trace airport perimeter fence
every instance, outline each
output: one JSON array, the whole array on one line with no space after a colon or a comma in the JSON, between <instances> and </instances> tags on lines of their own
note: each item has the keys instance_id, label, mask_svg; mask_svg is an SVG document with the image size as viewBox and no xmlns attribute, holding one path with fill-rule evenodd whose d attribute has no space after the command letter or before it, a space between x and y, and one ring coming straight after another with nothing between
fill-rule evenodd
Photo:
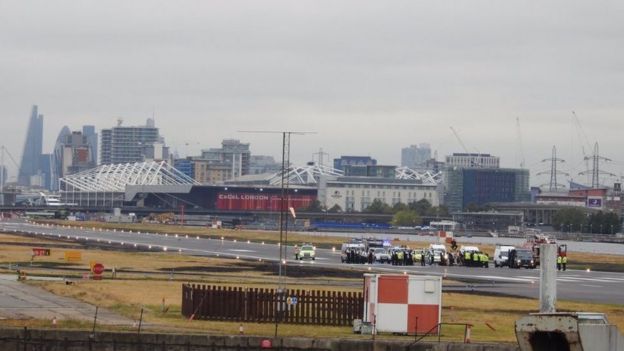
<instances>
[{"instance_id":1,"label":"airport perimeter fence","mask_svg":"<svg viewBox=\"0 0 624 351\"><path fill-rule=\"evenodd\" d=\"M281 293L274 289L250 288L184 284L182 294L182 313L186 318L194 319L244 322L267 323L276 322L276 317L280 323L316 325L343 326L351 326L354 319L361 319L363 311L363 297L361 293L334 291L306 290L285 290Z\"/></svg>"}]
</instances>

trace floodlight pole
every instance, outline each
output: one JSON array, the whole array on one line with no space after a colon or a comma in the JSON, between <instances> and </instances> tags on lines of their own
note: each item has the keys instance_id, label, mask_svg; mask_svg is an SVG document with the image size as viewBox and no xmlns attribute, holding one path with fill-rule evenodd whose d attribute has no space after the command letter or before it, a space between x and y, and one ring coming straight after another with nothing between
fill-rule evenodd
<instances>
[{"instance_id":1,"label":"floodlight pole","mask_svg":"<svg viewBox=\"0 0 624 351\"><path fill-rule=\"evenodd\" d=\"M275 307L275 338L278 334L278 330L279 320L284 311L283 303L285 302L284 296L285 290L284 277L286 273L287 245L288 222L289 222L287 213L289 201L289 180L288 173L290 166L290 138L292 134L297 134L301 135L308 134L314 134L314 132L284 131L238 131L245 133L255 133L282 134L282 153L281 184L280 213L279 217L280 221L279 255L278 272L278 286Z\"/></svg>"}]
</instances>

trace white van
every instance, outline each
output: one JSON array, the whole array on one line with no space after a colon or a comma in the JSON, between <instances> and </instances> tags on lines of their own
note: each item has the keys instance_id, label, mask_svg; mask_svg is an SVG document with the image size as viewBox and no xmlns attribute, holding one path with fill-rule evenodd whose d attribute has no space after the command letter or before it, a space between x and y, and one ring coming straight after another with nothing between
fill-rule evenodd
<instances>
[{"instance_id":1,"label":"white van","mask_svg":"<svg viewBox=\"0 0 624 351\"><path fill-rule=\"evenodd\" d=\"M516 248L513 246L503 245L497 244L495 248L494 257L494 263L495 267L500 267L507 266L508 262L509 252Z\"/></svg>"},{"instance_id":2,"label":"white van","mask_svg":"<svg viewBox=\"0 0 624 351\"><path fill-rule=\"evenodd\" d=\"M446 249L446 246L442 244L430 244L429 249L430 264L432 264L436 263L442 265L446 265L448 261L448 257Z\"/></svg>"}]
</instances>

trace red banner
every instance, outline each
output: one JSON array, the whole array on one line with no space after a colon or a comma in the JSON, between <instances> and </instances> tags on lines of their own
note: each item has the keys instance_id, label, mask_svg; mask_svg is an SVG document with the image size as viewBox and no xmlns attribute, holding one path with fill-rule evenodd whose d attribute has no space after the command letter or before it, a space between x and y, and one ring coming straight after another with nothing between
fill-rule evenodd
<instances>
[{"instance_id":1,"label":"red banner","mask_svg":"<svg viewBox=\"0 0 624 351\"><path fill-rule=\"evenodd\" d=\"M219 193L217 196L216 208L220 210L246 210L269 211L279 211L281 203L281 195L250 193ZM309 195L291 195L289 198L288 204L285 209L292 207L295 209L306 208L315 200L315 196Z\"/></svg>"},{"instance_id":2,"label":"red banner","mask_svg":"<svg viewBox=\"0 0 624 351\"><path fill-rule=\"evenodd\" d=\"M50 249L42 248L33 248L32 250L33 256L50 256Z\"/></svg>"}]
</instances>

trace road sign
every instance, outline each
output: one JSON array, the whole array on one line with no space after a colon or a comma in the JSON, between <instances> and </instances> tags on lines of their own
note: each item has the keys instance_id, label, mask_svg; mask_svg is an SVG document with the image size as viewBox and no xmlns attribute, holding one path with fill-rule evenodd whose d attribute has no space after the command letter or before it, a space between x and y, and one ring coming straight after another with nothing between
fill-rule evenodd
<instances>
[{"instance_id":1,"label":"road sign","mask_svg":"<svg viewBox=\"0 0 624 351\"><path fill-rule=\"evenodd\" d=\"M95 265L94 263L92 270L95 275L101 275L104 271L104 265L100 263L96 263Z\"/></svg>"},{"instance_id":2,"label":"road sign","mask_svg":"<svg viewBox=\"0 0 624 351\"><path fill-rule=\"evenodd\" d=\"M65 251L64 257L65 255L65 260L69 262L74 262L81 261L82 259L81 252L79 251Z\"/></svg>"},{"instance_id":3,"label":"road sign","mask_svg":"<svg viewBox=\"0 0 624 351\"><path fill-rule=\"evenodd\" d=\"M93 278L95 280L101 280L102 278L102 274L104 271L104 265L100 263L96 263L92 266Z\"/></svg>"},{"instance_id":4,"label":"road sign","mask_svg":"<svg viewBox=\"0 0 624 351\"><path fill-rule=\"evenodd\" d=\"M35 256L50 256L50 249L42 248L33 248L32 251L32 255Z\"/></svg>"}]
</instances>

